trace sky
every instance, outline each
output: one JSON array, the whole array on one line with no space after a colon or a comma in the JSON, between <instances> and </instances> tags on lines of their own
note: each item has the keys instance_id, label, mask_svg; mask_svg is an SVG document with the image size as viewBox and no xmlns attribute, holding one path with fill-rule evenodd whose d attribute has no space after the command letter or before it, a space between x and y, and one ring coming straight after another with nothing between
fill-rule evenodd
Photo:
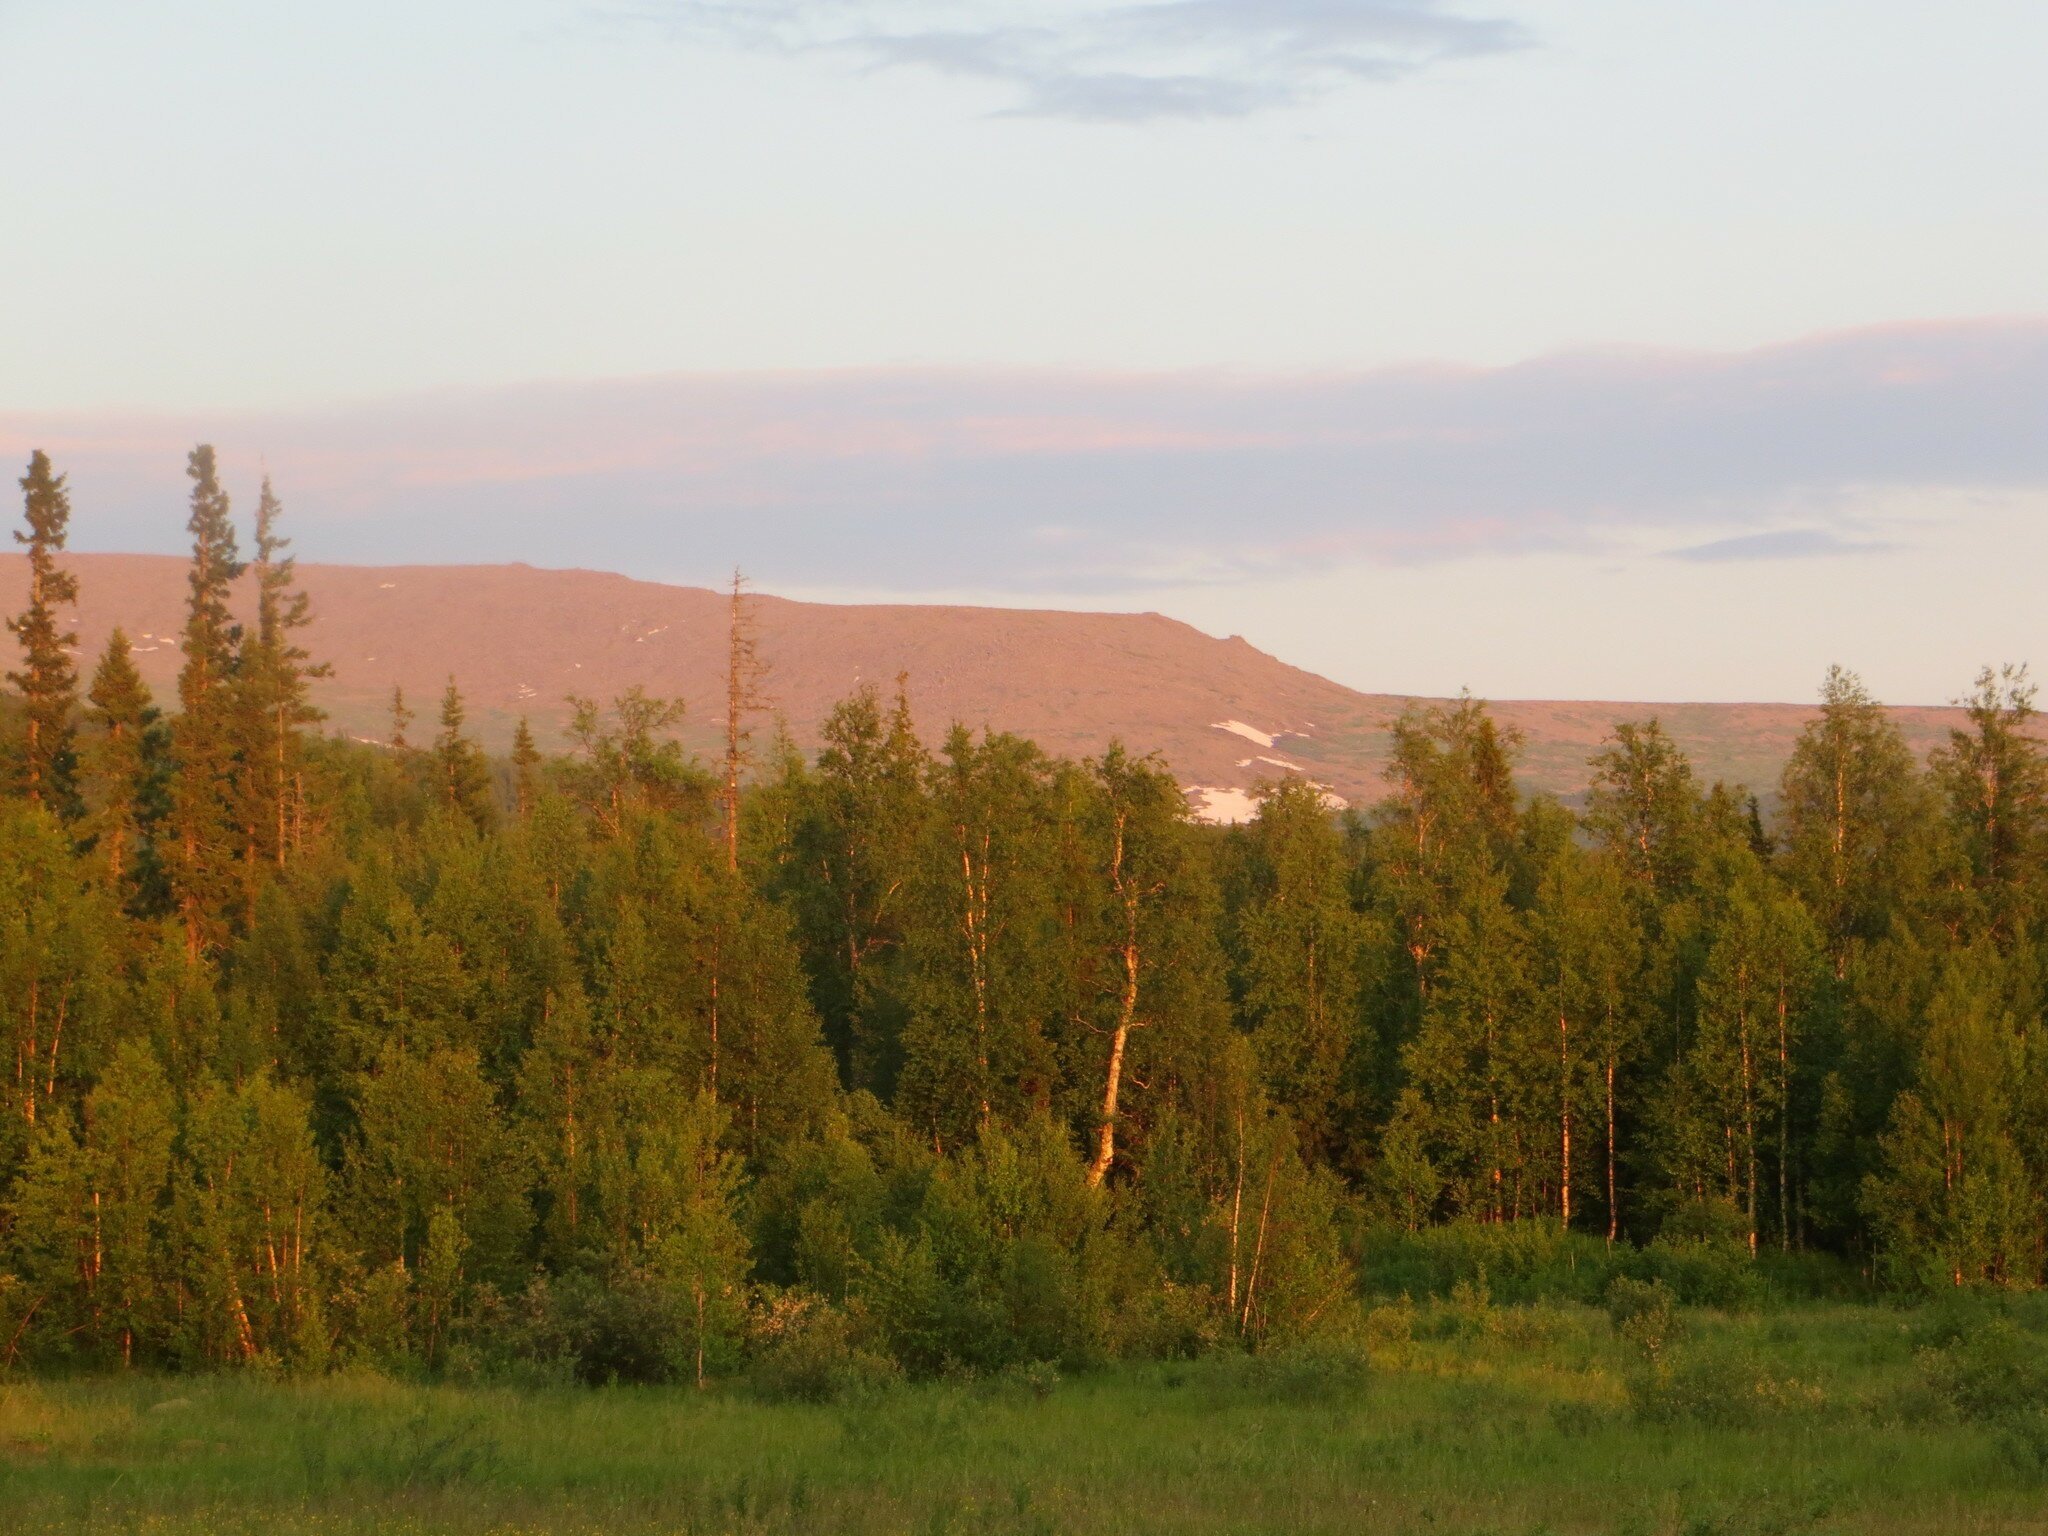
<instances>
[{"instance_id":1,"label":"sky","mask_svg":"<svg viewBox=\"0 0 2048 1536\"><path fill-rule=\"evenodd\" d=\"M0 0L0 459L45 446L72 477L77 548L178 550L186 447L215 441L245 505L269 470L308 560L517 560L707 583L740 564L762 589L830 600L964 601L1164 611L1370 691L1636 699L1806 699L1834 660L1900 703L1952 698L1984 661L2037 657L2048 505L2048 12L2037 0L1719 0L1709 7L1606 0L360 0L347 7Z\"/></svg>"}]
</instances>

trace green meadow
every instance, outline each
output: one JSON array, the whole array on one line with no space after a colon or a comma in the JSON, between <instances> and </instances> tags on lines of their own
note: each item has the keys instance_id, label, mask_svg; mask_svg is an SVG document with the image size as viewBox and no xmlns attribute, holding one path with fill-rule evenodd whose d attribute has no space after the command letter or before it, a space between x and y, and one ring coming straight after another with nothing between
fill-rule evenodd
<instances>
[{"instance_id":1,"label":"green meadow","mask_svg":"<svg viewBox=\"0 0 2048 1536\"><path fill-rule=\"evenodd\" d=\"M2048 1440L2037 1317L1821 1304L1748 1314L1552 1304L1497 1306L1470 1290L1441 1304L1380 1306L1348 1346L1124 1367L1062 1378L1047 1369L858 1390L828 1402L773 1401L742 1383L713 1389L421 1383L362 1373L272 1382L247 1375L87 1377L0 1387L0 1503L9 1532L1095 1532L1257 1532L1944 1533L2048 1531Z\"/></svg>"}]
</instances>

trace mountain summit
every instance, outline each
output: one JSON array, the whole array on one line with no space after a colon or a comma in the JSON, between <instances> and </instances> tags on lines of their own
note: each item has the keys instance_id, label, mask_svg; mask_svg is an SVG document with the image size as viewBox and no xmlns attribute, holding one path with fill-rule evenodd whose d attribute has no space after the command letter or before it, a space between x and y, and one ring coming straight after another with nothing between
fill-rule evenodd
<instances>
[{"instance_id":1,"label":"mountain summit","mask_svg":"<svg viewBox=\"0 0 2048 1536\"><path fill-rule=\"evenodd\" d=\"M866 683L891 693L901 675L921 731L934 740L954 721L1024 734L1056 754L1098 753L1112 738L1169 761L1201 814L1224 821L1247 816L1258 781L1300 772L1346 803L1368 803L1382 794L1388 723L1412 700L1398 695L1361 693L1272 657L1235 636L1223 640L1156 613L1112 614L936 605L836 605L750 595L771 704L800 746L813 747L831 706ZM686 702L685 740L701 751L715 743L723 697L729 609L726 594L591 571L509 565L373 567L303 563L298 568L315 616L308 645L335 673L315 688L333 730L383 740L393 685L426 710L453 674L485 744L501 749L524 716L544 742L562 737L573 694L607 700L633 686ZM1798 705L1502 701L1494 712L1525 735L1525 786L1568 796L1585 787L1587 761L1615 720L1656 714L1693 756L1699 774L1770 790L1809 708ZM172 700L186 562L166 555L69 554L82 588L76 626L85 668L116 624L125 627L161 704ZM1913 707L1895 712L1917 750L1934 744L1956 712ZM22 555L0 555L0 590L17 590L27 578Z\"/></svg>"}]
</instances>

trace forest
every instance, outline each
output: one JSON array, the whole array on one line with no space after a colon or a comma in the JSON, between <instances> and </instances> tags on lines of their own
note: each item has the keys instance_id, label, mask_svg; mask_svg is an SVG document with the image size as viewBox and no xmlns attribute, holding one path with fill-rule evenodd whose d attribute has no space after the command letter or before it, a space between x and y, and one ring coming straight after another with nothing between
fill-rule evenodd
<instances>
[{"instance_id":1,"label":"forest","mask_svg":"<svg viewBox=\"0 0 2048 1536\"><path fill-rule=\"evenodd\" d=\"M1947 744L1921 763L1853 673L1833 669L1779 784L1702 784L1655 718L1616 721L1579 805L1518 793L1515 740L1476 698L1416 706L1394 721L1385 798L1341 815L1298 778L1265 785L1251 823L1198 824L1167 764L1121 750L1068 762L1002 733L913 729L914 676L845 699L808 755L774 727L743 591L733 589L731 677L719 760L695 761L674 740L684 703L649 691L577 701L568 750L487 756L468 730L459 678L424 721L396 694L387 743L322 734L309 612L267 480L244 545L210 447L189 457L191 561L177 698L153 700L120 633L94 658L70 643L67 483L40 451L20 481L31 587L14 617L0 820L0 1368L57 1375L130 1369L315 1376L358 1366L416 1379L714 1385L817 1401L871 1383L1216 1357L1279 1357L1390 1327L1375 1297L1557 1297L1655 1320L1668 1302L1736 1308L1770 1297L1995 1296L2039 1287L2048 1255L2048 764L2024 667L1986 668Z\"/></svg>"}]
</instances>

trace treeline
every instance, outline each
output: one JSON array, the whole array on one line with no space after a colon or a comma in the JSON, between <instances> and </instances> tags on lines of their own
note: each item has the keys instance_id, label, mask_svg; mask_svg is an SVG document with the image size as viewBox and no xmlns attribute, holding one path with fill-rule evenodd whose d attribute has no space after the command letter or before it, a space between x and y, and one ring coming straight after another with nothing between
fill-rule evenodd
<instances>
[{"instance_id":1,"label":"treeline","mask_svg":"<svg viewBox=\"0 0 2048 1536\"><path fill-rule=\"evenodd\" d=\"M1270 786L1246 827L1201 827L1164 764L1121 751L1065 762L1003 733L920 740L905 700L862 690L832 712L816 756L748 737L757 694L744 598L736 587L725 763L709 773L672 739L681 706L643 694L574 703L573 752L543 755L523 723L508 761L481 752L451 679L432 738L414 744L402 695L385 747L318 736L301 594L267 482L255 513L250 623L229 602L245 566L210 448L190 456L193 554L177 711L160 715L119 632L82 680L69 638L65 484L39 452L23 481L29 572L1 803L0 1361L569 1370L587 1379L693 1379L745 1369L807 1389L840 1376L1272 1346L1352 1325L1361 1266L1423 1246L1567 1252L1603 1273L1707 1258L1739 1269L1825 1265L1893 1287L2038 1286L2048 1210L2048 1060L2041 936L2048 913L2048 776L2024 671L1985 672L1948 744L1922 765L1852 674L1832 671L1766 817L1754 796L1701 783L1654 719L1616 725L1581 811L1515 789L1516 738L1474 700L1414 709L1395 722L1386 799L1340 819L1299 779Z\"/></svg>"}]
</instances>

